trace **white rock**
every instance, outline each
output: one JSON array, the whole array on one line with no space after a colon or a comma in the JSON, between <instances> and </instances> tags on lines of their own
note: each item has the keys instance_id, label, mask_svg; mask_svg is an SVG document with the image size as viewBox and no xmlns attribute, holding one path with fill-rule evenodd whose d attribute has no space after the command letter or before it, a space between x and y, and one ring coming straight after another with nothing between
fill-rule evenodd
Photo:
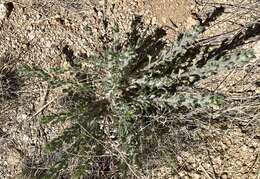
<instances>
[{"instance_id":1,"label":"white rock","mask_svg":"<svg viewBox=\"0 0 260 179\"><path fill-rule=\"evenodd\" d=\"M6 6L4 4L0 4L0 20L4 19L7 15L8 14L8 10Z\"/></svg>"},{"instance_id":2,"label":"white rock","mask_svg":"<svg viewBox=\"0 0 260 179\"><path fill-rule=\"evenodd\" d=\"M255 54L258 60L259 58L260 60L260 40L258 40L254 47Z\"/></svg>"}]
</instances>

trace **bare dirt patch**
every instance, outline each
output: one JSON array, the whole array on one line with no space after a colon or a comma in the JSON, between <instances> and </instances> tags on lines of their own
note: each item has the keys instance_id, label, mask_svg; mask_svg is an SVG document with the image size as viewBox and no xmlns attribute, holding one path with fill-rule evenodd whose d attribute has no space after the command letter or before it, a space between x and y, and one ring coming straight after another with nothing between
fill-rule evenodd
<instances>
[{"instance_id":1,"label":"bare dirt patch","mask_svg":"<svg viewBox=\"0 0 260 179\"><path fill-rule=\"evenodd\" d=\"M191 28L191 26L195 24L195 20L192 15L192 11L195 10L196 5L194 1L190 0L183 1L179 0L151 0L150 2L149 0L147 7L150 11L153 22L160 25L172 27L173 29L168 31L168 33L171 37L178 32L187 30ZM176 31L172 30L175 29Z\"/></svg>"}]
</instances>

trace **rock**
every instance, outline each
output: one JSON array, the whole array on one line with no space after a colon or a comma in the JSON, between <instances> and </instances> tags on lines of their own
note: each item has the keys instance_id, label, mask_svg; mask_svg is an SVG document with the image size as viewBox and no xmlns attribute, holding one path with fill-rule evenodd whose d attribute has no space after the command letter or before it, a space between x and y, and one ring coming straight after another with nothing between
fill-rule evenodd
<instances>
[{"instance_id":1,"label":"rock","mask_svg":"<svg viewBox=\"0 0 260 179\"><path fill-rule=\"evenodd\" d=\"M192 178L195 179L201 179L202 176L198 174L194 173L193 175L192 173Z\"/></svg>"},{"instance_id":2,"label":"rock","mask_svg":"<svg viewBox=\"0 0 260 179\"><path fill-rule=\"evenodd\" d=\"M255 54L258 60L260 57L260 38L256 43L253 49L254 49Z\"/></svg>"},{"instance_id":3,"label":"rock","mask_svg":"<svg viewBox=\"0 0 260 179\"><path fill-rule=\"evenodd\" d=\"M4 5L6 4L0 4L0 20L3 20L6 16L7 18L8 12L8 10L6 6Z\"/></svg>"},{"instance_id":4,"label":"rock","mask_svg":"<svg viewBox=\"0 0 260 179\"><path fill-rule=\"evenodd\" d=\"M11 14L14 9L14 4L11 2L7 2L9 3L0 3L0 20L3 20L4 18L8 18Z\"/></svg>"}]
</instances>

